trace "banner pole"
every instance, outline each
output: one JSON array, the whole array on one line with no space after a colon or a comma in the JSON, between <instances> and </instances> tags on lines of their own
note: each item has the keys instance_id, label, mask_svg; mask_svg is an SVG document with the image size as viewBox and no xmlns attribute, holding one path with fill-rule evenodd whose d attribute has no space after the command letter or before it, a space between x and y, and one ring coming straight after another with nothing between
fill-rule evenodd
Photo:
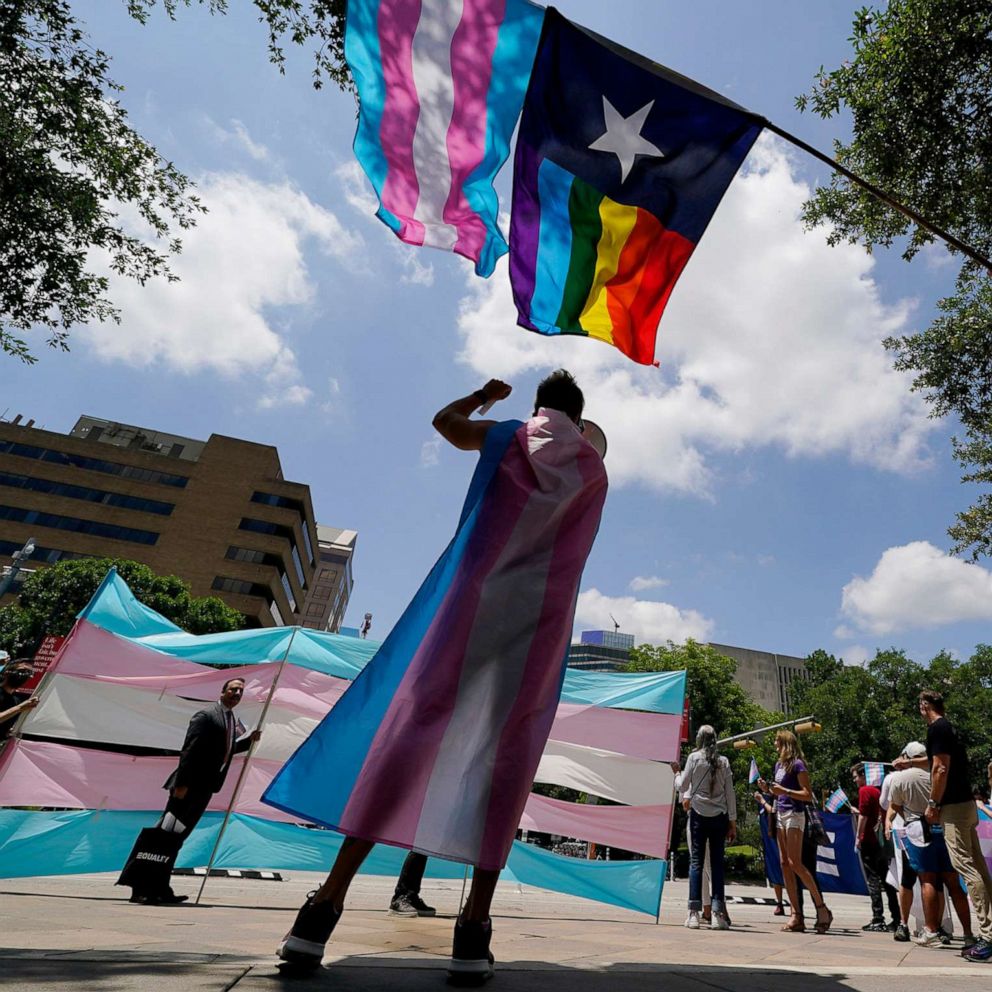
<instances>
[{"instance_id":1,"label":"banner pole","mask_svg":"<svg viewBox=\"0 0 992 992\"><path fill-rule=\"evenodd\" d=\"M881 202L901 213L915 224L959 251L992 273L992 261L982 255L976 250L949 233L938 227L911 208L896 199L890 194L851 171L830 157L789 132L766 120L763 125L770 131L826 164L833 170L865 190Z\"/></svg>"},{"instance_id":2,"label":"banner pole","mask_svg":"<svg viewBox=\"0 0 992 992\"><path fill-rule=\"evenodd\" d=\"M808 716L791 719L777 724L756 728L750 731L739 734L718 740L717 745L725 745L739 740L746 739L769 732L770 731L792 726L802 723L811 722L815 722L815 715Z\"/></svg>"},{"instance_id":3,"label":"banner pole","mask_svg":"<svg viewBox=\"0 0 992 992\"><path fill-rule=\"evenodd\" d=\"M257 742L252 742L246 755L216 840L212 849L204 877L193 905L199 905L204 889L232 813L233 808L238 796ZM262 729L273 695L286 663L299 626L294 626L286 649L272 683L257 724L256 729Z\"/></svg>"}]
</instances>

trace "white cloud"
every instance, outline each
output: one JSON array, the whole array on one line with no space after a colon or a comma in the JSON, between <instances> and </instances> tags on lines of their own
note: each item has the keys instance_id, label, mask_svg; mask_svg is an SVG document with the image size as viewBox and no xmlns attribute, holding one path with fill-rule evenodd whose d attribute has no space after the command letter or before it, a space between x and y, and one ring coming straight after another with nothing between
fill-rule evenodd
<instances>
[{"instance_id":1,"label":"white cloud","mask_svg":"<svg viewBox=\"0 0 992 992\"><path fill-rule=\"evenodd\" d=\"M435 437L423 443L420 456L420 463L422 468L431 468L437 466L440 460L441 437Z\"/></svg>"},{"instance_id":2,"label":"white cloud","mask_svg":"<svg viewBox=\"0 0 992 992\"><path fill-rule=\"evenodd\" d=\"M223 127L207 116L206 125L213 136L220 144L231 144L245 152L254 160L258 162L266 162L271 160L270 150L264 145L253 140L244 124L239 119L230 119L230 130Z\"/></svg>"},{"instance_id":3,"label":"white cloud","mask_svg":"<svg viewBox=\"0 0 992 992\"><path fill-rule=\"evenodd\" d=\"M603 427L610 441L609 466L612 480L710 497L716 488L708 457L715 452L774 445L792 456L845 455L854 461L897 472L911 472L928 464L926 437L935 426L905 376L895 372L880 342L885 336L905 331L912 303L884 304L872 276L873 259L856 245L827 246L823 231L804 232L799 216L800 206L811 190L795 176L792 160L782 144L765 138L756 145L744 172L732 185L674 293L658 334L661 370L636 366L606 344L574 337L548 338L518 330L505 265L486 283L471 277L458 320L464 343L460 358L480 375L507 378L564 365L573 371L586 391L588 415Z\"/></svg>"},{"instance_id":4,"label":"white cloud","mask_svg":"<svg viewBox=\"0 0 992 992\"><path fill-rule=\"evenodd\" d=\"M638 592L654 588L662 587L669 584L669 580L656 576L637 576L630 581L629 588L634 592Z\"/></svg>"},{"instance_id":5,"label":"white cloud","mask_svg":"<svg viewBox=\"0 0 992 992\"><path fill-rule=\"evenodd\" d=\"M609 597L594 588L579 594L576 610L576 626L585 629L613 629L613 616L620 623L622 632L634 634L637 641L663 644L670 640L679 644L689 638L707 640L715 623L694 610L683 610L668 603L639 600L631 596Z\"/></svg>"},{"instance_id":6,"label":"white cloud","mask_svg":"<svg viewBox=\"0 0 992 992\"><path fill-rule=\"evenodd\" d=\"M327 414L335 413L339 413L339 399L341 392L341 386L339 380L334 377L329 377L327 387L327 398L322 402L320 407L321 411Z\"/></svg>"},{"instance_id":7,"label":"white cloud","mask_svg":"<svg viewBox=\"0 0 992 992\"><path fill-rule=\"evenodd\" d=\"M80 331L100 358L145 367L159 363L185 373L213 371L232 378L249 374L260 376L258 403L265 408L305 403L313 393L304 383L296 355L284 330L273 321L270 309L280 307L306 308L313 302L315 291L305 257L306 244L315 243L322 253L347 268L359 265L364 243L332 214L287 182L264 184L239 173L209 175L199 183L199 194L209 211L184 237L184 251L170 262L180 281L152 280L142 287L132 280L115 278L111 294L122 310L122 325L92 325Z\"/></svg>"},{"instance_id":8,"label":"white cloud","mask_svg":"<svg viewBox=\"0 0 992 992\"><path fill-rule=\"evenodd\" d=\"M843 650L841 659L844 665L854 667L863 667L869 659L874 656L874 652L859 644L846 646Z\"/></svg>"},{"instance_id":9,"label":"white cloud","mask_svg":"<svg viewBox=\"0 0 992 992\"><path fill-rule=\"evenodd\" d=\"M856 577L843 588L841 609L844 616L859 629L878 635L913 628L928 628L969 620L992 620L992 571L947 555L929 542L918 541L885 550L869 578Z\"/></svg>"},{"instance_id":10,"label":"white cloud","mask_svg":"<svg viewBox=\"0 0 992 992\"><path fill-rule=\"evenodd\" d=\"M334 176L349 206L375 225L383 244L388 244L395 261L402 269L400 281L406 284L428 286L433 286L435 275L432 263L423 261L425 249L408 245L398 240L392 232L375 216L379 206L379 201L367 177L357 162L351 159L334 169Z\"/></svg>"}]
</instances>

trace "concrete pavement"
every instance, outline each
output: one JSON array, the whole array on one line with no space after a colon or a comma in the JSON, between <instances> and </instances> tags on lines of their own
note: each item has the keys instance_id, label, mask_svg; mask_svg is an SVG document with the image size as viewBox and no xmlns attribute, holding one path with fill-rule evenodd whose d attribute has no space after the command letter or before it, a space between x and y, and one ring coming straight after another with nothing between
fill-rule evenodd
<instances>
[{"instance_id":1,"label":"concrete pavement","mask_svg":"<svg viewBox=\"0 0 992 992\"><path fill-rule=\"evenodd\" d=\"M427 881L423 896L440 910L436 919L397 919L384 912L393 885L392 879L359 877L322 969L310 977L290 979L276 970L272 952L317 876L296 872L284 882L209 879L201 906L145 907L126 903L126 892L105 875L0 880L0 985L18 992L147 990L151 992L198 992L332 989L349 992L384 989L441 992L461 883ZM676 992L790 992L800 985L802 992L880 992L896 987L901 992L930 992L949 980L965 988L988 989L992 965L969 964L957 955L959 948L934 950L894 942L889 934L865 934L859 928L867 918L867 898L835 896L828 900L835 914L835 929L827 935L781 933L769 906L731 905L734 927L726 932L684 930L686 885L677 881L666 888L660 925L642 915L513 884L500 884L494 904L494 948L498 970L492 992L584 992L620 988L628 992L662 988ZM174 889L195 894L200 880L176 878ZM765 890L733 886L731 895L766 895Z\"/></svg>"}]
</instances>

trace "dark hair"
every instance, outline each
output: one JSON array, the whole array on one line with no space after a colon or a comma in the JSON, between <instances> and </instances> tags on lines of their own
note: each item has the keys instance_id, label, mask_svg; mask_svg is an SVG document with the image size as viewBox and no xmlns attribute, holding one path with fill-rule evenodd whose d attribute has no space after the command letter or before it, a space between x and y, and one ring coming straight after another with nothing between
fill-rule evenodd
<instances>
[{"instance_id":1,"label":"dark hair","mask_svg":"<svg viewBox=\"0 0 992 992\"><path fill-rule=\"evenodd\" d=\"M944 698L942 694L936 690L924 689L919 694L919 701L927 703L938 715L944 715Z\"/></svg>"},{"instance_id":2,"label":"dark hair","mask_svg":"<svg viewBox=\"0 0 992 992\"><path fill-rule=\"evenodd\" d=\"M584 398L581 390L570 373L563 369L559 369L542 380L537 388L534 415L542 407L554 409L564 413L574 421L578 421L581 417L584 406Z\"/></svg>"},{"instance_id":3,"label":"dark hair","mask_svg":"<svg viewBox=\"0 0 992 992\"><path fill-rule=\"evenodd\" d=\"M229 685L234 682L240 682L245 685L245 677L233 677L225 682L222 687L222 693L226 691Z\"/></svg>"}]
</instances>

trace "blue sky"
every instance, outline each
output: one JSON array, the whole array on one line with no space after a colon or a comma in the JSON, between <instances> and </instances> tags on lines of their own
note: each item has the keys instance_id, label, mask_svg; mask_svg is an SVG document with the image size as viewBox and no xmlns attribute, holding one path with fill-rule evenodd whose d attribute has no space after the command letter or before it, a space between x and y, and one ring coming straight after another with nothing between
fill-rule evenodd
<instances>
[{"instance_id":1,"label":"blue sky","mask_svg":"<svg viewBox=\"0 0 992 992\"><path fill-rule=\"evenodd\" d=\"M0 363L4 407L61 432L82 412L197 437L219 432L278 445L286 477L310 484L319 521L359 531L350 624L373 611L373 636L384 637L451 536L474 457L443 447L429 425L435 409L498 375L516 388L493 416L526 416L537 380L559 364L571 368L587 391L587 412L608 431L612 487L599 539L584 576L576 628L607 626L609 612L641 640L697 638L801 655L821 646L852 661L894 644L922 661L944 647L965 657L988 636L992 586L990 571L946 557L946 527L974 495L962 485L947 442L953 425L933 421L881 349L882 337L925 327L955 271L938 248L908 266L892 253L872 258L856 247L828 248L823 231L803 232L796 211L824 170L778 140L759 140L677 287L659 334L660 370L639 368L595 341L546 341L515 328L504 264L484 283L457 257L403 246L371 215L370 192L350 155L356 104L335 89L311 90L309 54L290 51L285 77L267 63L264 31L243 3L224 18L184 8L173 23L158 9L144 28L126 17L124 2L75 2L97 45L109 52L134 125L197 183L210 212L186 238L176 285L114 285L123 323L74 331L70 355L42 350L38 366ZM821 64L834 67L847 55L853 4L802 0L754 4L561 1L562 13L706 84L826 150L848 125L797 114L792 104ZM508 206L509 169L497 184Z\"/></svg>"}]
</instances>

